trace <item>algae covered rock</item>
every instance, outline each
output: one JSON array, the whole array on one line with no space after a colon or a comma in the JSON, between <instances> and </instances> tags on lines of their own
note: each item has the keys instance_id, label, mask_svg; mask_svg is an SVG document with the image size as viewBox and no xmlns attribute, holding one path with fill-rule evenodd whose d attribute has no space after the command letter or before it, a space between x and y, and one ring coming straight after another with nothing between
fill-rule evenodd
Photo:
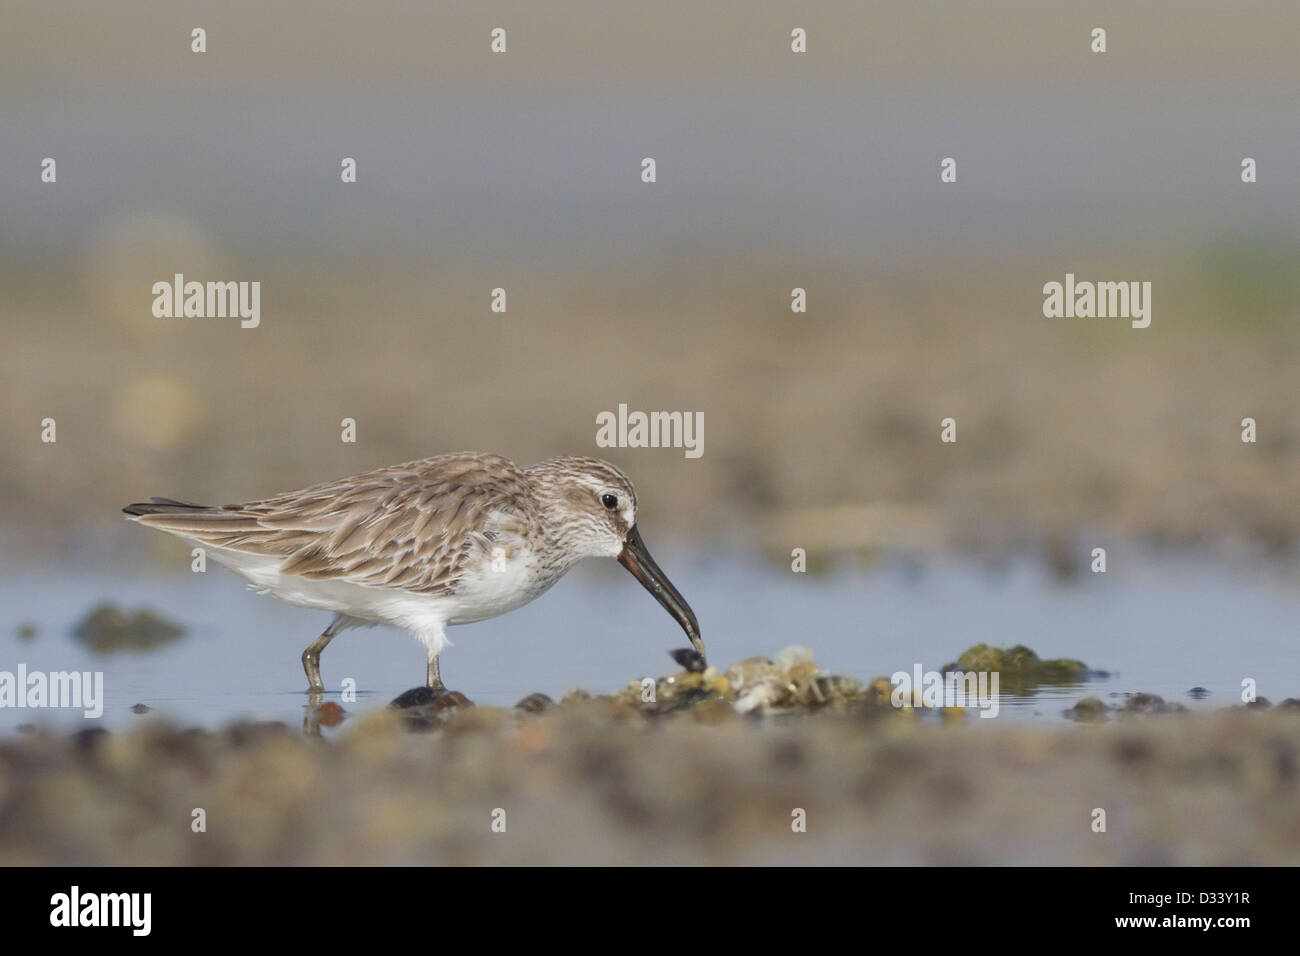
<instances>
[{"instance_id":1,"label":"algae covered rock","mask_svg":"<svg viewBox=\"0 0 1300 956\"><path fill-rule=\"evenodd\" d=\"M1151 693L1139 692L1127 696L1125 703L1118 709L1122 715L1133 716L1142 716L1185 711L1183 704L1166 702L1161 696Z\"/></svg>"},{"instance_id":2,"label":"algae covered rock","mask_svg":"<svg viewBox=\"0 0 1300 956\"><path fill-rule=\"evenodd\" d=\"M1098 722L1106 720L1106 714L1111 708L1096 696L1090 695L1082 698L1072 707L1064 711L1065 716L1073 720L1081 722Z\"/></svg>"},{"instance_id":3,"label":"algae covered rock","mask_svg":"<svg viewBox=\"0 0 1300 956\"><path fill-rule=\"evenodd\" d=\"M1018 687L1028 687L1040 685L1058 685L1079 683L1091 677L1105 676L1104 672L1091 672L1082 661L1066 658L1043 660L1031 649L1023 645L1015 645L1009 648L996 648L982 643L973 646L960 655L957 661L943 666L943 672L998 672L1003 683Z\"/></svg>"},{"instance_id":4,"label":"algae covered rock","mask_svg":"<svg viewBox=\"0 0 1300 956\"><path fill-rule=\"evenodd\" d=\"M175 641L185 633L184 628L147 609L140 609L127 613L111 603L104 603L92 610L74 629L73 636L98 653L110 653L122 650L149 650Z\"/></svg>"}]
</instances>

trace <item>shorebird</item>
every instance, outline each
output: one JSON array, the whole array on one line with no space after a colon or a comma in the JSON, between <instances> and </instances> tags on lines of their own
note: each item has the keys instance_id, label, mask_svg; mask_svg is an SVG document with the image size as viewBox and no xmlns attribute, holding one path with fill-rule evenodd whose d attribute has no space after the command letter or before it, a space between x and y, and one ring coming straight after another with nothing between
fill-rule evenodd
<instances>
[{"instance_id":1,"label":"shorebird","mask_svg":"<svg viewBox=\"0 0 1300 956\"><path fill-rule=\"evenodd\" d=\"M438 656L447 644L446 627L483 620L513 610L539 597L583 557L616 557L679 623L702 659L704 650L695 613L652 558L638 531L636 492L626 474L606 461L583 457L554 457L521 469L505 457L465 451L404 463L247 503L212 507L158 497L122 509L132 519L205 548L210 556L248 580L253 588L299 606L334 611L333 621L301 655L311 693L324 691L319 668L320 653L340 631L357 626L386 623L412 632L427 649L426 684L443 692Z\"/></svg>"}]
</instances>

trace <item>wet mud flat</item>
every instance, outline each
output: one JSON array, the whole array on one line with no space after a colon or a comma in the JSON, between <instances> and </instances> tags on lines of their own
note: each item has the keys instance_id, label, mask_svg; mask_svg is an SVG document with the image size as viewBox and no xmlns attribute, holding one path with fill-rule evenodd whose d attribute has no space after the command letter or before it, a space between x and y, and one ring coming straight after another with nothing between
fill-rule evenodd
<instances>
[{"instance_id":1,"label":"wet mud flat","mask_svg":"<svg viewBox=\"0 0 1300 956\"><path fill-rule=\"evenodd\" d=\"M353 714L333 701L305 708L303 726L241 722L217 731L180 727L153 713L127 733L30 731L0 742L0 863L7 864L805 864L1294 864L1300 861L1300 712L1294 702L1200 713L1140 706L1119 709L1100 723L1046 726L978 719L973 712L892 706L881 680L863 683L822 675L806 656L791 653L775 660L751 659L725 671L691 669L600 697L574 691L557 702L536 694L512 708L476 707L460 694L405 696L404 704Z\"/></svg>"}]
</instances>

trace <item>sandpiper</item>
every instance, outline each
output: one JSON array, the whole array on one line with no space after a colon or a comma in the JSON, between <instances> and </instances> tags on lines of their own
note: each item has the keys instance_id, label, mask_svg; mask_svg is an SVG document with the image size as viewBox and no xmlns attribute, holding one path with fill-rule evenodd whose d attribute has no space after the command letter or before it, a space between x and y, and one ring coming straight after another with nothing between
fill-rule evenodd
<instances>
[{"instance_id":1,"label":"sandpiper","mask_svg":"<svg viewBox=\"0 0 1300 956\"><path fill-rule=\"evenodd\" d=\"M332 623L301 655L311 693L321 693L320 653L337 634L350 627L379 623L410 630L427 648L427 686L443 691L438 656L446 645L445 627L487 619L519 607L540 596L583 557L615 556L680 624L702 659L705 654L695 613L651 557L638 531L636 493L626 474L606 461L583 457L554 457L522 469L501 456L465 451L391 466L249 503L210 507L160 497L122 509L133 519L204 547L213 558L247 579L253 588L299 606L334 611Z\"/></svg>"}]
</instances>

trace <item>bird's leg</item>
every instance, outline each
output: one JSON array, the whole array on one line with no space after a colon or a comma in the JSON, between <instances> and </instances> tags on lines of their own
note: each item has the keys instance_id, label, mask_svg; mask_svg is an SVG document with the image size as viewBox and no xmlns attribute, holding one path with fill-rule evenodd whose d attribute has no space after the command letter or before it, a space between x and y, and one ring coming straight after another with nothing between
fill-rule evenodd
<instances>
[{"instance_id":1,"label":"bird's leg","mask_svg":"<svg viewBox=\"0 0 1300 956\"><path fill-rule=\"evenodd\" d=\"M428 659L426 685L440 694L446 690L440 675L440 668L437 653L430 653Z\"/></svg>"},{"instance_id":2,"label":"bird's leg","mask_svg":"<svg viewBox=\"0 0 1300 956\"><path fill-rule=\"evenodd\" d=\"M427 627L415 633L426 649L427 657L426 687L433 692L434 697L440 696L446 692L446 688L441 678L439 663L439 654L447 644L445 633L445 625L440 621L434 621Z\"/></svg>"},{"instance_id":3,"label":"bird's leg","mask_svg":"<svg viewBox=\"0 0 1300 956\"><path fill-rule=\"evenodd\" d=\"M321 652L341 629L344 618L343 614L337 614L325 631L302 653L302 661L309 684L308 694L320 695L324 689L322 680L320 676L319 661Z\"/></svg>"}]
</instances>

